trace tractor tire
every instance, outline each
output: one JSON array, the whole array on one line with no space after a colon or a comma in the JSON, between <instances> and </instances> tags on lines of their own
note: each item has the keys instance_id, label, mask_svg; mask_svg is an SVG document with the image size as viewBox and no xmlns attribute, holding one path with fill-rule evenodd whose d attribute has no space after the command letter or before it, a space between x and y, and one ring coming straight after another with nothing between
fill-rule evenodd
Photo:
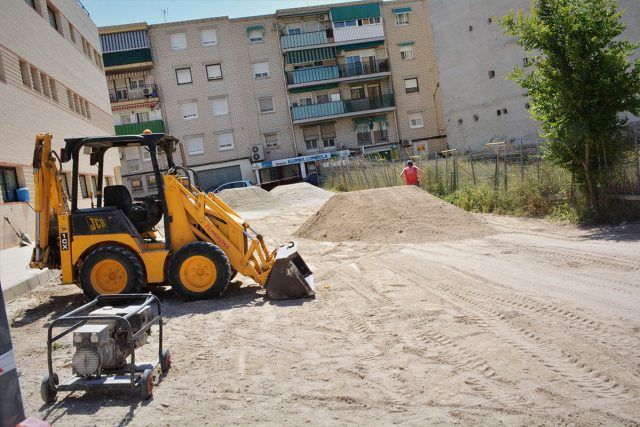
<instances>
[{"instance_id":1,"label":"tractor tire","mask_svg":"<svg viewBox=\"0 0 640 427\"><path fill-rule=\"evenodd\" d=\"M209 299L221 296L229 285L232 270L226 254L218 247L212 243L199 241L187 244L176 252L169 263L169 276L171 284L176 293L187 300L196 300Z\"/></svg>"},{"instance_id":2,"label":"tractor tire","mask_svg":"<svg viewBox=\"0 0 640 427\"><path fill-rule=\"evenodd\" d=\"M145 283L145 277L143 265L131 250L115 245L106 245L95 249L85 256L80 271L80 283L83 290L88 299L93 300L97 295L106 294L138 293Z\"/></svg>"}]
</instances>

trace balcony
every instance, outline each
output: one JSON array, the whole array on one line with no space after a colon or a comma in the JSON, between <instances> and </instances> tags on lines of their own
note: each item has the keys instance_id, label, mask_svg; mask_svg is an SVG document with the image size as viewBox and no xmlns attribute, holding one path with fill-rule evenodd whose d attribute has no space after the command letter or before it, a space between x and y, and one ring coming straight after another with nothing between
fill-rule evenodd
<instances>
[{"instance_id":1,"label":"balcony","mask_svg":"<svg viewBox=\"0 0 640 427\"><path fill-rule=\"evenodd\" d=\"M134 89L125 87L121 88L109 89L109 94L111 104L112 103L143 99L154 98L158 96L157 87L154 83L141 88L134 88Z\"/></svg>"},{"instance_id":2,"label":"balcony","mask_svg":"<svg viewBox=\"0 0 640 427\"><path fill-rule=\"evenodd\" d=\"M355 80L359 77L382 73L390 73L390 68L388 59L379 59L375 60L363 60L360 62L346 64L345 62L336 66L330 66L316 67L297 70L287 72L287 85L303 85L315 82L342 79L351 79Z\"/></svg>"},{"instance_id":3,"label":"balcony","mask_svg":"<svg viewBox=\"0 0 640 427\"><path fill-rule=\"evenodd\" d=\"M340 43L358 40L374 39L379 38L384 38L384 31L382 22L381 23L373 24L358 26L335 28L333 30L334 43Z\"/></svg>"},{"instance_id":4,"label":"balcony","mask_svg":"<svg viewBox=\"0 0 640 427\"><path fill-rule=\"evenodd\" d=\"M165 130L163 120L154 120L145 122L128 124L118 125L115 126L115 135L138 135L142 134L144 130L148 129L155 133L163 133Z\"/></svg>"},{"instance_id":5,"label":"balcony","mask_svg":"<svg viewBox=\"0 0 640 427\"><path fill-rule=\"evenodd\" d=\"M331 30L324 30L322 31L305 33L301 34L285 35L281 37L281 41L282 49L288 49L309 46L328 44L329 42L327 32Z\"/></svg>"},{"instance_id":6,"label":"balcony","mask_svg":"<svg viewBox=\"0 0 640 427\"><path fill-rule=\"evenodd\" d=\"M353 100L344 100L325 103L293 107L291 109L293 122L297 124L332 118L355 116L376 111L389 111L395 109L395 103L393 94L387 94L379 97Z\"/></svg>"}]
</instances>

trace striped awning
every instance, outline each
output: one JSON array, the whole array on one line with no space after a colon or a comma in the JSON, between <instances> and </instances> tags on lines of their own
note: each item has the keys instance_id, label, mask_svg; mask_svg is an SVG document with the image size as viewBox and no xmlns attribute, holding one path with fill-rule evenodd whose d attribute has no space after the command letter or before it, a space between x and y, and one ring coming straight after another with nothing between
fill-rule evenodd
<instances>
[{"instance_id":1,"label":"striped awning","mask_svg":"<svg viewBox=\"0 0 640 427\"><path fill-rule=\"evenodd\" d=\"M405 7L401 8L393 8L392 11L394 14L407 13L412 11L413 10L409 7Z\"/></svg>"},{"instance_id":2,"label":"striped awning","mask_svg":"<svg viewBox=\"0 0 640 427\"><path fill-rule=\"evenodd\" d=\"M338 87L337 83L333 84L330 84L311 86L290 89L289 92L293 94L300 93L312 92L317 91L333 89Z\"/></svg>"},{"instance_id":3,"label":"striped awning","mask_svg":"<svg viewBox=\"0 0 640 427\"><path fill-rule=\"evenodd\" d=\"M149 48L149 42L146 30L139 30L135 31L130 31L118 33L113 33L100 35L101 46L103 53L115 52L136 49Z\"/></svg>"},{"instance_id":4,"label":"striped awning","mask_svg":"<svg viewBox=\"0 0 640 427\"><path fill-rule=\"evenodd\" d=\"M286 54L287 64L293 64L317 61L336 58L336 52L334 47L325 47L323 48L319 48L288 52Z\"/></svg>"},{"instance_id":5,"label":"striped awning","mask_svg":"<svg viewBox=\"0 0 640 427\"><path fill-rule=\"evenodd\" d=\"M365 42L361 43L353 44L344 46L340 46L339 49L344 52L349 51L364 49L376 47L384 44L384 40L380 40L378 41Z\"/></svg>"},{"instance_id":6,"label":"striped awning","mask_svg":"<svg viewBox=\"0 0 640 427\"><path fill-rule=\"evenodd\" d=\"M366 3L368 4L351 5L331 8L330 11L331 17L333 22L344 21L356 19L361 19L381 16L380 7L379 3Z\"/></svg>"}]
</instances>

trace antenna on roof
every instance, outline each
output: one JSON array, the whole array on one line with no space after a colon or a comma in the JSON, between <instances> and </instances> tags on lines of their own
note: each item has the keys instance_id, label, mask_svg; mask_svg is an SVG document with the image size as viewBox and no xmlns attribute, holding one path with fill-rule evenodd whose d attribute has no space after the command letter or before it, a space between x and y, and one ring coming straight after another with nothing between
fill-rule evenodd
<instances>
[{"instance_id":1,"label":"antenna on roof","mask_svg":"<svg viewBox=\"0 0 640 427\"><path fill-rule=\"evenodd\" d=\"M164 8L162 8L161 11L161 13L163 16L164 23L168 22L166 21L166 17L168 13L168 9Z\"/></svg>"}]
</instances>

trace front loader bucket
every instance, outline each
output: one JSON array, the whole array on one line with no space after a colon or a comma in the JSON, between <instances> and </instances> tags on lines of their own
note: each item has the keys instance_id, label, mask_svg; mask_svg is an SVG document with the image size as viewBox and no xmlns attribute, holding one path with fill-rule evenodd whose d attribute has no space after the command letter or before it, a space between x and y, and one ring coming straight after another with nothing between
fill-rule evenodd
<instances>
[{"instance_id":1,"label":"front loader bucket","mask_svg":"<svg viewBox=\"0 0 640 427\"><path fill-rule=\"evenodd\" d=\"M311 271L297 251L297 246L293 241L288 244L279 248L276 255L276 259L273 265L265 286L267 295L270 299L277 300L284 300L311 297L315 295L315 291L313 283L313 276Z\"/></svg>"}]
</instances>

